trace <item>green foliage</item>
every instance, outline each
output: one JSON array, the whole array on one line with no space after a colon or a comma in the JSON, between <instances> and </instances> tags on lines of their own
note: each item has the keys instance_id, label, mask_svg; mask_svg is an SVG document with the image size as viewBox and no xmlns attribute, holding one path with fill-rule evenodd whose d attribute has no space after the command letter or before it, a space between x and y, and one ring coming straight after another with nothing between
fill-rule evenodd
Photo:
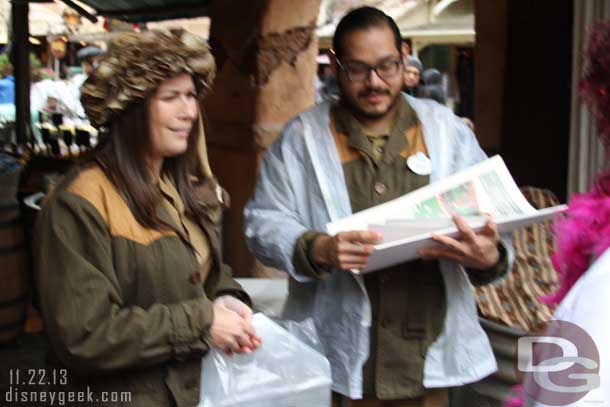
<instances>
[{"instance_id":1,"label":"green foliage","mask_svg":"<svg viewBox=\"0 0 610 407\"><path fill-rule=\"evenodd\" d=\"M41 69L42 65L41 61L39 59L34 53L30 53L30 62L31 70L34 71Z\"/></svg>"},{"instance_id":2,"label":"green foliage","mask_svg":"<svg viewBox=\"0 0 610 407\"><path fill-rule=\"evenodd\" d=\"M8 68L12 68L12 65L7 54L0 54L0 77L3 77L5 72Z\"/></svg>"},{"instance_id":3,"label":"green foliage","mask_svg":"<svg viewBox=\"0 0 610 407\"><path fill-rule=\"evenodd\" d=\"M12 72L12 65L8 55L6 54L0 54L0 76L5 76L7 72L7 68L11 68ZM42 68L42 64L40 60L34 53L29 53L30 61L31 72L38 72Z\"/></svg>"}]
</instances>

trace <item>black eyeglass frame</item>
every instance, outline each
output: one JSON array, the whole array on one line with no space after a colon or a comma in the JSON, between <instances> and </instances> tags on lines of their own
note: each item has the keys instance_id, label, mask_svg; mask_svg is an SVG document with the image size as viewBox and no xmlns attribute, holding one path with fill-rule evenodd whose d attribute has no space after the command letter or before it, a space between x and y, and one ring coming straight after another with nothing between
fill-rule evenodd
<instances>
[{"instance_id":1,"label":"black eyeglass frame","mask_svg":"<svg viewBox=\"0 0 610 407\"><path fill-rule=\"evenodd\" d=\"M371 71L374 71L378 77L384 80L390 79L396 76L400 71L400 66L404 66L404 61L400 56L395 60L382 62L374 66L372 66L362 62L356 62L359 64L366 66L367 70L365 74L362 78L358 80L354 80L348 69L341 62L336 56L335 51L331 51L335 56L335 60L340 69L345 72L348 78L352 82L363 82L370 75ZM396 65L396 71L390 75L386 74L382 75L379 71L380 66L389 62L394 62Z\"/></svg>"}]
</instances>

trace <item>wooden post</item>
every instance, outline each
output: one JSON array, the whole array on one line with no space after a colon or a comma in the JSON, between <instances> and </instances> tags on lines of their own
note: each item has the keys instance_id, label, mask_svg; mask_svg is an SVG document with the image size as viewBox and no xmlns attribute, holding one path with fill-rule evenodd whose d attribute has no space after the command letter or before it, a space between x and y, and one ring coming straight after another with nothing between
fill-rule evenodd
<instances>
[{"instance_id":1,"label":"wooden post","mask_svg":"<svg viewBox=\"0 0 610 407\"><path fill-rule=\"evenodd\" d=\"M29 45L28 0L12 0L12 22L11 45L11 57L14 70L15 84L16 130L16 135L17 143L21 145L25 144L28 139L31 122L30 115L30 82L31 78L29 54Z\"/></svg>"},{"instance_id":2,"label":"wooden post","mask_svg":"<svg viewBox=\"0 0 610 407\"><path fill-rule=\"evenodd\" d=\"M236 275L243 276L262 275L253 270L260 270L247 250L243 236L243 208L253 191L257 178L258 160L264 150L279 134L284 124L292 117L314 104L317 45L315 26L321 0L305 0L297 2L288 2L284 0L253 0L246 2L235 0L212 2L210 8L211 26L210 43L218 65L218 71L213 93L206 99L204 108L209 122L208 143L212 168L221 183L232 196L231 210L225 215L225 261L232 266Z\"/></svg>"},{"instance_id":3,"label":"wooden post","mask_svg":"<svg viewBox=\"0 0 610 407\"><path fill-rule=\"evenodd\" d=\"M498 0L493 2L479 0L475 2L475 28L476 34L475 57L475 121L477 137L484 150L490 154L499 153L502 125L502 115L504 104L504 90L506 42L506 26L507 0Z\"/></svg>"}]
</instances>

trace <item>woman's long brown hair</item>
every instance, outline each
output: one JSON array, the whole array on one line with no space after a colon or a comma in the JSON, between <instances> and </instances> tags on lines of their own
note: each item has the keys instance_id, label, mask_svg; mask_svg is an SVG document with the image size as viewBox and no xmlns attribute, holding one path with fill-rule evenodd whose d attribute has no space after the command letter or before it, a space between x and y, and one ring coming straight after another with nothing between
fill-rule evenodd
<instances>
[{"instance_id":1,"label":"woman's long brown hair","mask_svg":"<svg viewBox=\"0 0 610 407\"><path fill-rule=\"evenodd\" d=\"M156 211L162 197L158 187L152 178L146 163L146 156L150 147L150 132L148 108L149 99L139 103L133 104L112 120L109 127L109 132L100 143L88 161L96 161L106 175L115 186L126 202L137 221L142 225L154 229L166 229L170 226L158 218ZM198 124L196 120L190 134L186 152L177 156L166 158L161 171L172 179L184 205L186 214L198 218L204 215L204 209L197 201L191 175L202 179L203 173L197 151Z\"/></svg>"}]
</instances>

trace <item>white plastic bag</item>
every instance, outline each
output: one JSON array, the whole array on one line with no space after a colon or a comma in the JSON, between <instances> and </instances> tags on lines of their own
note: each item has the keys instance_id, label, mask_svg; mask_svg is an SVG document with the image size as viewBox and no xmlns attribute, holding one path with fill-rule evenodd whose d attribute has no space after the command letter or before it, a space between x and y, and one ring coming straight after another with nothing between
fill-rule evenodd
<instances>
[{"instance_id":1,"label":"white plastic bag","mask_svg":"<svg viewBox=\"0 0 610 407\"><path fill-rule=\"evenodd\" d=\"M202 361L200 407L329 407L331 402L331 372L328 360L321 354L302 342L262 314L258 313L253 316L253 324L257 333L262 339L262 346L252 353L235 355L231 357L214 348Z\"/></svg>"}]
</instances>

